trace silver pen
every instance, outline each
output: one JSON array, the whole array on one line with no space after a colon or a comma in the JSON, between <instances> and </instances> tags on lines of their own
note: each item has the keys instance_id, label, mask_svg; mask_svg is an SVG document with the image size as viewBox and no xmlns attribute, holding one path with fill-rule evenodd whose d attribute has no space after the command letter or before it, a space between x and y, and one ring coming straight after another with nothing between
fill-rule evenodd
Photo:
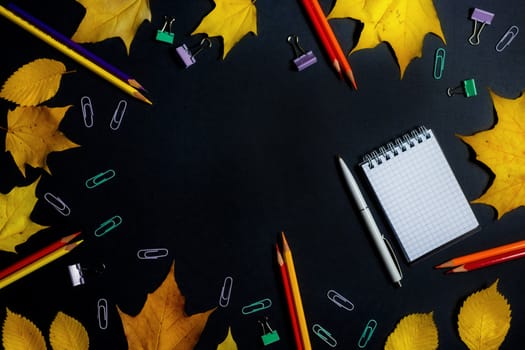
<instances>
[{"instance_id":1,"label":"silver pen","mask_svg":"<svg viewBox=\"0 0 525 350\"><path fill-rule=\"evenodd\" d=\"M345 180L361 214L368 229L376 246L392 280L396 285L401 286L402 273L401 272L400 267L394 254L385 237L381 233L364 198L354 177L345 163L339 155L338 160Z\"/></svg>"}]
</instances>

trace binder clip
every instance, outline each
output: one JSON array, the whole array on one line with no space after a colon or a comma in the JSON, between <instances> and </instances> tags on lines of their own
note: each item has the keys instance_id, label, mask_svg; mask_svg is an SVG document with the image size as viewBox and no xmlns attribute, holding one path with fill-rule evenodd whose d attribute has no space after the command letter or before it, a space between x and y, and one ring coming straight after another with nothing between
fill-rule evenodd
<instances>
[{"instance_id":1,"label":"binder clip","mask_svg":"<svg viewBox=\"0 0 525 350\"><path fill-rule=\"evenodd\" d=\"M292 47L294 51L295 59L293 59L293 63L298 71L301 71L317 62L317 58L315 56L312 51L305 52L305 51L300 45L298 36L294 35L289 35L287 39L288 42Z\"/></svg>"},{"instance_id":2,"label":"binder clip","mask_svg":"<svg viewBox=\"0 0 525 350\"><path fill-rule=\"evenodd\" d=\"M211 41L207 38L202 39L195 52L194 52L184 44L176 48L176 52L182 61L186 68L187 68L197 62L195 58L205 47L206 49L205 43L209 49L212 45Z\"/></svg>"},{"instance_id":3,"label":"binder clip","mask_svg":"<svg viewBox=\"0 0 525 350\"><path fill-rule=\"evenodd\" d=\"M99 268L94 269L90 269L82 266L79 262L68 266L68 270L72 285L74 287L85 284L87 279L89 279L89 274L91 271L95 274L101 274L105 269L105 265L101 264Z\"/></svg>"},{"instance_id":4,"label":"binder clip","mask_svg":"<svg viewBox=\"0 0 525 350\"><path fill-rule=\"evenodd\" d=\"M280 340L280 338L276 330L272 330L268 322L268 318L266 316L265 322L259 321L260 325L261 323L263 335L261 337L264 346L266 346L276 342Z\"/></svg>"},{"instance_id":5,"label":"binder clip","mask_svg":"<svg viewBox=\"0 0 525 350\"><path fill-rule=\"evenodd\" d=\"M495 14L478 8L474 8L470 18L474 21L474 27L473 32L471 36L467 41L472 45L479 45L480 41L479 37L481 32L484 28L486 24L490 25ZM478 27L479 24L479 29Z\"/></svg>"},{"instance_id":6,"label":"binder clip","mask_svg":"<svg viewBox=\"0 0 525 350\"><path fill-rule=\"evenodd\" d=\"M472 97L477 95L477 91L475 81L474 79L468 79L463 81L461 85L455 88L448 88L447 91L447 95L450 97L457 94L464 94L466 98L467 97Z\"/></svg>"},{"instance_id":7,"label":"binder clip","mask_svg":"<svg viewBox=\"0 0 525 350\"><path fill-rule=\"evenodd\" d=\"M163 27L159 30L157 30L156 39L156 40L160 42L164 42L169 44L173 44L174 39L174 35L171 31L171 27L173 22L174 22L175 18L164 16L165 20Z\"/></svg>"},{"instance_id":8,"label":"binder clip","mask_svg":"<svg viewBox=\"0 0 525 350\"><path fill-rule=\"evenodd\" d=\"M519 31L519 28L513 24L506 32L497 43L495 48L497 52L502 52L514 39L517 35Z\"/></svg>"}]
</instances>

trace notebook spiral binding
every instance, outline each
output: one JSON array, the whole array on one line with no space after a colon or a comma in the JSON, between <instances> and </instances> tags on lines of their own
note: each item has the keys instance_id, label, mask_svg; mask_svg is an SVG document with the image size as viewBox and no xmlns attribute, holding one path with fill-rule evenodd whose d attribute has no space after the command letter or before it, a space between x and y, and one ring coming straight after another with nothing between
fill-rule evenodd
<instances>
[{"instance_id":1,"label":"notebook spiral binding","mask_svg":"<svg viewBox=\"0 0 525 350\"><path fill-rule=\"evenodd\" d=\"M425 140L430 138L431 135L425 126L421 126L416 128L389 142L375 150L363 156L363 163L368 163L367 165L371 170L376 166L380 165L385 161L387 161L394 157L398 156L400 152L404 152L408 149L415 147L415 145L421 143Z\"/></svg>"}]
</instances>

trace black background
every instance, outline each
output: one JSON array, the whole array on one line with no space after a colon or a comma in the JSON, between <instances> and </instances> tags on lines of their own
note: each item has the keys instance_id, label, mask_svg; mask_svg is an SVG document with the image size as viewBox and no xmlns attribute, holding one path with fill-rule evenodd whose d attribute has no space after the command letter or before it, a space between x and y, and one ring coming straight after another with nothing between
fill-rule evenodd
<instances>
[{"instance_id":1,"label":"black background","mask_svg":"<svg viewBox=\"0 0 525 350\"><path fill-rule=\"evenodd\" d=\"M29 167L24 179L7 151L0 158L0 191L5 194L15 186L26 186L41 177L36 193L39 200L30 218L48 227L18 247L18 255L1 252L0 266L6 266L64 235L81 230L85 243L68 255L0 291L2 320L7 308L32 320L45 333L59 310L77 319L87 328L92 349L126 349L126 340L116 307L133 316L141 310L147 294L158 288L175 260L175 277L185 298L188 315L216 307L225 276L234 278L230 304L212 313L196 349L214 349L224 339L229 325L240 349L261 349L259 320L266 317L282 338L271 349L291 349L293 344L273 248L283 230L292 248L309 326L318 323L331 332L341 349L354 349L368 319L375 319L379 324L367 348L380 349L401 318L409 314L433 312L441 349L465 349L457 331L457 315L462 302L471 294L496 282L512 308L512 323L502 349L517 349L525 339L523 261L516 261L464 274L446 275L432 267L455 256L523 239L523 208L519 208L496 220L496 213L489 205L472 205L482 230L409 266L403 259L403 288L395 288L389 280L341 178L334 156L340 154L354 167L365 153L419 124L433 129L469 201L479 197L489 186L493 177L487 168L475 160L473 151L457 137L491 128L497 120L488 89L507 98L517 98L525 86L525 42L521 34L501 53L495 52L495 44L511 25L525 28L523 1L434 1L447 44L431 33L424 38L423 58L411 61L401 81L395 56L386 44L349 56L360 90L354 91L334 73L298 1L257 0L258 35L247 34L222 60L222 40L212 37L213 46L197 56L197 63L185 70L174 56L174 47L185 43L191 47L203 38L189 35L214 6L209 0L151 2L152 22L144 22L135 36L129 56L122 41L117 38L84 46L139 80L150 92L152 107L134 99L3 18L0 27L3 36L0 81L4 82L17 68L38 58L52 58L63 62L76 73L63 76L58 94L44 105L57 106L73 105L59 128L82 147L48 155L52 175ZM64 34L71 37L83 18L84 8L73 0L56 0L51 3L28 0L15 3ZM293 52L286 39L289 34L297 34L303 47L314 52L319 62L300 73L291 68ZM495 13L494 21L483 30L479 47L466 42L474 26L468 15L475 6ZM107 268L101 275L91 275L84 286L72 287L66 267L76 262L91 269L103 263ZM330 21L345 52L353 47L359 27L350 19ZM479 88L477 97L446 96L446 89L474 77ZM173 17L174 46L155 41L165 15ZM71 216L63 217L42 198L47 191L56 194L72 208ZM84 126L80 106L82 96L90 96L95 112L95 125L89 129ZM439 47L447 48L445 70L442 80L433 79L434 51ZM129 102L122 125L116 132L108 128L112 113L122 98ZM116 178L90 191L84 180L108 169L115 169ZM103 237L94 237L94 230L113 215L121 215L124 223ZM110 304L108 330L98 329L97 300L105 297ZM356 308L350 312L340 309L325 296L333 288L353 302ZM147 248L167 248L170 256L156 260L138 260L136 251ZM265 311L246 316L241 313L241 307L267 297L274 303ZM7 126L7 111L16 107L11 102L0 101L0 125ZM369 190L368 198L385 233L388 229ZM313 349L328 349L328 345L311 333ZM334 5L330 0L320 2L326 12ZM354 168L363 187L365 178Z\"/></svg>"}]
</instances>

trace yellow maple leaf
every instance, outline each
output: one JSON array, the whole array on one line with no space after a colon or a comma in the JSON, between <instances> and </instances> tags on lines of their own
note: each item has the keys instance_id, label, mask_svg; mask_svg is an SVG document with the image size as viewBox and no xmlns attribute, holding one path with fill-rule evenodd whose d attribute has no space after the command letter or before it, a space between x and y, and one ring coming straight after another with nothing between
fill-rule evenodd
<instances>
[{"instance_id":1,"label":"yellow maple leaf","mask_svg":"<svg viewBox=\"0 0 525 350\"><path fill-rule=\"evenodd\" d=\"M458 135L462 140L473 148L476 153L476 158L490 168L495 175L493 182L485 193L473 202L486 204L495 208L499 219L506 213L520 206L525 205L525 138L525 121L523 117L525 110L525 97L522 95L514 100L501 97L489 90L498 119L496 125L491 129L479 132L471 136Z\"/></svg>"},{"instance_id":2,"label":"yellow maple leaf","mask_svg":"<svg viewBox=\"0 0 525 350\"><path fill-rule=\"evenodd\" d=\"M47 164L47 157L49 153L67 150L72 148L79 147L79 145L69 140L58 128L67 111L72 106L58 107L53 107L40 106L38 107L18 107L13 110L8 112L8 124L6 140L6 150L12 154L16 164L25 177L25 165L42 168L49 173L51 173Z\"/></svg>"},{"instance_id":3,"label":"yellow maple leaf","mask_svg":"<svg viewBox=\"0 0 525 350\"><path fill-rule=\"evenodd\" d=\"M192 35L200 33L204 33L211 37L219 36L222 37L224 46L223 51L223 60L228 53L246 34L251 33L257 35L257 30L256 9L254 0L215 0L215 8L206 16L203 19L197 28L193 31Z\"/></svg>"},{"instance_id":4,"label":"yellow maple leaf","mask_svg":"<svg viewBox=\"0 0 525 350\"><path fill-rule=\"evenodd\" d=\"M35 195L36 188L39 180L39 179L27 186L21 187L15 187L7 194L0 194L0 250L11 252L16 252L15 247L24 242L35 233L47 227L35 223L30 219L30 215L38 199Z\"/></svg>"},{"instance_id":5,"label":"yellow maple leaf","mask_svg":"<svg viewBox=\"0 0 525 350\"><path fill-rule=\"evenodd\" d=\"M69 350L73 349L78 350L89 350L89 338L86 330L80 322L62 312L59 312L52 323L50 329L49 339L53 350Z\"/></svg>"},{"instance_id":6,"label":"yellow maple leaf","mask_svg":"<svg viewBox=\"0 0 525 350\"><path fill-rule=\"evenodd\" d=\"M7 308L6 318L5 318L2 329L2 343L5 350L18 350L22 349L41 350L47 350L45 339L38 327L37 327L29 320L22 316L11 311Z\"/></svg>"},{"instance_id":7,"label":"yellow maple leaf","mask_svg":"<svg viewBox=\"0 0 525 350\"><path fill-rule=\"evenodd\" d=\"M125 44L128 55L129 55L131 44L140 25L145 21L151 21L151 13L149 0L113 0L109 1L87 0L76 0L86 8L86 14L73 36L71 40L81 43L93 43L98 42L115 37L120 37Z\"/></svg>"},{"instance_id":8,"label":"yellow maple leaf","mask_svg":"<svg viewBox=\"0 0 525 350\"><path fill-rule=\"evenodd\" d=\"M403 318L398 324L393 332L388 337L384 349L387 350L434 350L438 348L438 331L433 319L433 313L431 312L426 314L420 313L411 314Z\"/></svg>"},{"instance_id":9,"label":"yellow maple leaf","mask_svg":"<svg viewBox=\"0 0 525 350\"><path fill-rule=\"evenodd\" d=\"M0 92L0 97L23 106L35 106L51 98L57 93L62 75L66 72L66 66L61 62L50 59L37 59L19 68L16 72L12 74L4 84Z\"/></svg>"},{"instance_id":10,"label":"yellow maple leaf","mask_svg":"<svg viewBox=\"0 0 525 350\"><path fill-rule=\"evenodd\" d=\"M327 18L349 18L361 21L364 26L357 44L352 51L353 52L363 49L373 48L383 42L388 42L395 54L400 68L400 76L402 79L408 65L412 59L422 56L423 41L427 33L433 33L446 42L437 13L431 0L390 0L382 1L360 0L337 0Z\"/></svg>"},{"instance_id":11,"label":"yellow maple leaf","mask_svg":"<svg viewBox=\"0 0 525 350\"><path fill-rule=\"evenodd\" d=\"M185 298L181 293L174 277L174 262L168 274L163 282L153 293L148 294L146 301L141 311L135 316L131 316L123 312L117 307L128 343L128 348L132 350L136 349L149 350L191 350L196 345L210 315L215 309L211 309L207 311L189 316L184 312Z\"/></svg>"},{"instance_id":12,"label":"yellow maple leaf","mask_svg":"<svg viewBox=\"0 0 525 350\"><path fill-rule=\"evenodd\" d=\"M458 329L460 337L470 350L497 350L503 342L510 327L511 315L510 307L505 298L497 290L497 286L498 280L488 288L475 293L471 295L466 299L461 308L458 315Z\"/></svg>"},{"instance_id":13,"label":"yellow maple leaf","mask_svg":"<svg viewBox=\"0 0 525 350\"><path fill-rule=\"evenodd\" d=\"M219 344L217 348L217 350L238 350L237 344L236 343L232 335L231 331L231 327L228 327L228 332L227 336L224 340L224 341Z\"/></svg>"}]
</instances>

